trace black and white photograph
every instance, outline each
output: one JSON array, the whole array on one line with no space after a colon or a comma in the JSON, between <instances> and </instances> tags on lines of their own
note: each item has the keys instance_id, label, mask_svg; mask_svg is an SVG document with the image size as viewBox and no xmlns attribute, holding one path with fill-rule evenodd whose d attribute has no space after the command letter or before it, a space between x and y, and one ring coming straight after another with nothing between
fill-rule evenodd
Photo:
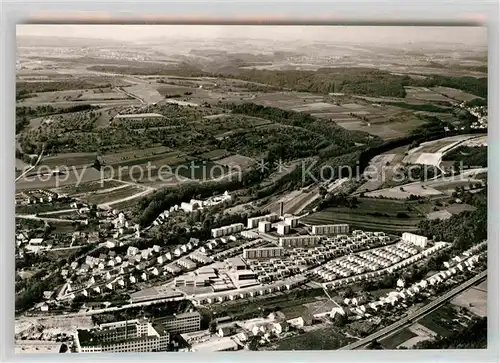
<instances>
[{"instance_id":1,"label":"black and white photograph","mask_svg":"<svg viewBox=\"0 0 500 363\"><path fill-rule=\"evenodd\" d=\"M286 25L30 24L16 26L15 105L15 310L15 354L141 353L150 352L210 352L279 351L487 349L488 131L488 32L486 26L362 25Z\"/></svg>"}]
</instances>

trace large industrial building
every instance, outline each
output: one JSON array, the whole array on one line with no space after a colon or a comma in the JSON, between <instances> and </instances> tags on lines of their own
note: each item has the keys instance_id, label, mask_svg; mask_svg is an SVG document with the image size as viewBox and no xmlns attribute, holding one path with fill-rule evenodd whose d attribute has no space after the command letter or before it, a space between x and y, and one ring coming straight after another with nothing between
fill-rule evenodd
<instances>
[{"instance_id":1,"label":"large industrial building","mask_svg":"<svg viewBox=\"0 0 500 363\"><path fill-rule=\"evenodd\" d=\"M145 319L137 319L135 320L123 321L101 325L97 328L88 330L77 330L77 334L75 334L75 346L77 352L86 353L111 352L111 353L126 352L145 352L166 351L169 343L170 336L169 331L160 326L154 326Z\"/></svg>"},{"instance_id":2,"label":"large industrial building","mask_svg":"<svg viewBox=\"0 0 500 363\"><path fill-rule=\"evenodd\" d=\"M428 241L427 237L406 232L402 234L402 239L403 241L411 243L419 247L424 248L426 247Z\"/></svg>"},{"instance_id":3,"label":"large industrial building","mask_svg":"<svg viewBox=\"0 0 500 363\"><path fill-rule=\"evenodd\" d=\"M244 229L244 225L241 223L235 223L237 224L232 224L230 225L212 229L211 232L213 238L217 238L223 236L233 234L239 232L240 232Z\"/></svg>"},{"instance_id":4,"label":"large industrial building","mask_svg":"<svg viewBox=\"0 0 500 363\"><path fill-rule=\"evenodd\" d=\"M278 219L278 218L277 214L273 213L267 215L250 218L248 219L247 224L247 228L254 228L258 227L259 222L263 221L274 222Z\"/></svg>"},{"instance_id":5,"label":"large industrial building","mask_svg":"<svg viewBox=\"0 0 500 363\"><path fill-rule=\"evenodd\" d=\"M201 317L198 311L183 313L170 316L162 318L155 319L155 326L162 326L170 333L186 333L200 330Z\"/></svg>"},{"instance_id":6,"label":"large industrial building","mask_svg":"<svg viewBox=\"0 0 500 363\"><path fill-rule=\"evenodd\" d=\"M280 247L270 247L268 248L261 248L247 249L243 250L243 258L246 259L263 259L280 258L284 256L284 249Z\"/></svg>"},{"instance_id":7,"label":"large industrial building","mask_svg":"<svg viewBox=\"0 0 500 363\"><path fill-rule=\"evenodd\" d=\"M313 247L318 245L319 240L319 236L299 235L301 236L297 236L281 237L279 239L279 247L286 248L291 248L298 247L302 248Z\"/></svg>"},{"instance_id":8,"label":"large industrial building","mask_svg":"<svg viewBox=\"0 0 500 363\"><path fill-rule=\"evenodd\" d=\"M329 225L313 225L312 228L311 233L314 235L318 235L339 234L345 234L349 232L349 225L347 224L331 224Z\"/></svg>"}]
</instances>

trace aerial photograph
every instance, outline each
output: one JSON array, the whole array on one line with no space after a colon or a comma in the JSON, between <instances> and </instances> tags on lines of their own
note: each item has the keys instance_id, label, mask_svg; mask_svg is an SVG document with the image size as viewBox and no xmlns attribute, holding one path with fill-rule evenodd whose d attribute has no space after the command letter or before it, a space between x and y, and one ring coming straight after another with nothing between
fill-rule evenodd
<instances>
[{"instance_id":1,"label":"aerial photograph","mask_svg":"<svg viewBox=\"0 0 500 363\"><path fill-rule=\"evenodd\" d=\"M19 24L16 29L15 258L15 354L337 350L487 349L487 213L488 51L486 26L306 26Z\"/></svg>"}]
</instances>

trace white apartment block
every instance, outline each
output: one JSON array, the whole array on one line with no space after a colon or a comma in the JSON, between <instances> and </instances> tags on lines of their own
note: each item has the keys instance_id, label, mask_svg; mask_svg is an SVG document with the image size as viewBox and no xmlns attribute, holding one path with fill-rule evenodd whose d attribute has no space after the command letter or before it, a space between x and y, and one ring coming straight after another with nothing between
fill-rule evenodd
<instances>
[{"instance_id":1,"label":"white apartment block","mask_svg":"<svg viewBox=\"0 0 500 363\"><path fill-rule=\"evenodd\" d=\"M262 233L266 233L270 231L271 229L271 222L267 221L260 221L258 224L258 231Z\"/></svg>"},{"instance_id":2,"label":"white apartment block","mask_svg":"<svg viewBox=\"0 0 500 363\"><path fill-rule=\"evenodd\" d=\"M317 246L320 238L317 236L311 236L301 235L302 236L279 237L279 246L283 248L290 248L299 247L304 248Z\"/></svg>"},{"instance_id":3,"label":"white apartment block","mask_svg":"<svg viewBox=\"0 0 500 363\"><path fill-rule=\"evenodd\" d=\"M277 233L280 235L285 235L290 233L290 225L289 225L284 222L281 222L277 224Z\"/></svg>"},{"instance_id":4,"label":"white apartment block","mask_svg":"<svg viewBox=\"0 0 500 363\"><path fill-rule=\"evenodd\" d=\"M332 224L328 225L313 225L312 227L312 231L311 231L313 235L317 235L338 234L345 234L349 232L349 225L347 224Z\"/></svg>"},{"instance_id":5,"label":"white apartment block","mask_svg":"<svg viewBox=\"0 0 500 363\"><path fill-rule=\"evenodd\" d=\"M230 225L212 229L211 232L213 238L217 238L223 236L233 234L239 232L240 232L244 229L244 225L241 223L235 223L237 224L232 224Z\"/></svg>"},{"instance_id":6,"label":"white apartment block","mask_svg":"<svg viewBox=\"0 0 500 363\"><path fill-rule=\"evenodd\" d=\"M402 239L403 241L411 243L422 248L425 248L427 244L428 240L428 238L426 237L406 232L402 234Z\"/></svg>"},{"instance_id":7,"label":"white apartment block","mask_svg":"<svg viewBox=\"0 0 500 363\"><path fill-rule=\"evenodd\" d=\"M299 219L298 217L292 216L287 216L284 218L284 222L290 226L292 228L293 228L297 227Z\"/></svg>"},{"instance_id":8,"label":"white apartment block","mask_svg":"<svg viewBox=\"0 0 500 363\"><path fill-rule=\"evenodd\" d=\"M258 227L259 222L262 221L274 222L279 219L278 218L277 214L273 213L266 215L257 217L249 218L247 221L247 228L249 228L249 229Z\"/></svg>"},{"instance_id":9,"label":"white apartment block","mask_svg":"<svg viewBox=\"0 0 500 363\"><path fill-rule=\"evenodd\" d=\"M284 249L280 247L272 247L270 248L264 248L244 249L243 252L243 258L246 259L261 259L282 258L284 255Z\"/></svg>"}]
</instances>

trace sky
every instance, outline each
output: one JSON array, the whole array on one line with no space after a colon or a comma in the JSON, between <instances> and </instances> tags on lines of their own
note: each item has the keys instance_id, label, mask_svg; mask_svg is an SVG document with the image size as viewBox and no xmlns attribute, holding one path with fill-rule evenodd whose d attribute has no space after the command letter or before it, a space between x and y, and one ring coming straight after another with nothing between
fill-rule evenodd
<instances>
[{"instance_id":1,"label":"sky","mask_svg":"<svg viewBox=\"0 0 500 363\"><path fill-rule=\"evenodd\" d=\"M109 39L123 41L137 41L158 38L183 38L212 39L221 37L228 38L254 38L278 40L305 40L354 42L358 43L391 44L414 42L432 42L461 43L473 45L487 45L487 28L483 27L420 27L408 26L404 27L362 26L242 26L196 25L48 25L25 24L17 26L17 35L24 36L59 36Z\"/></svg>"}]
</instances>

